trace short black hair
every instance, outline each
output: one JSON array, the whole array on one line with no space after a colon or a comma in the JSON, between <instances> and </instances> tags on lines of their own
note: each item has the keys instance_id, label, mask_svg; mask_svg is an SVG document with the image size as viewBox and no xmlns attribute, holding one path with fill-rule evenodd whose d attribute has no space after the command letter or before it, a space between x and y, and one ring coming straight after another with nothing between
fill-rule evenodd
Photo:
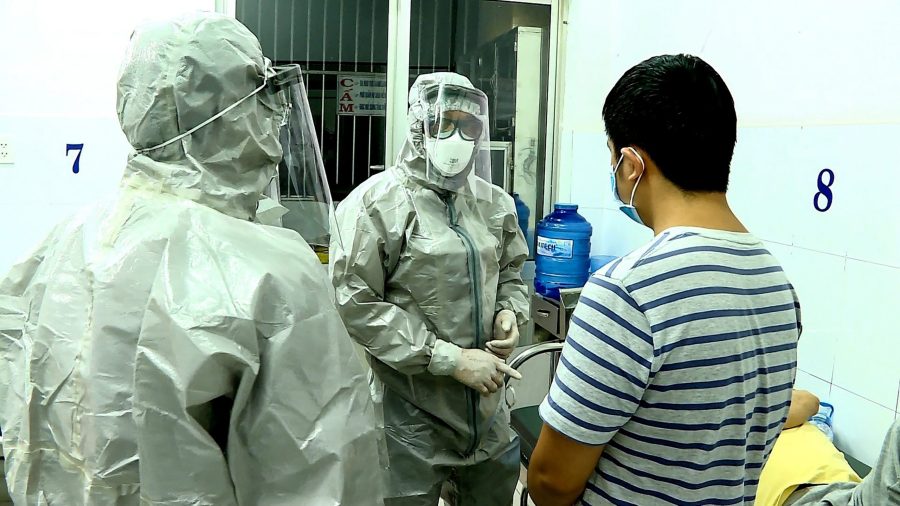
<instances>
[{"instance_id":1,"label":"short black hair","mask_svg":"<svg viewBox=\"0 0 900 506\"><path fill-rule=\"evenodd\" d=\"M649 154L665 177L682 190L688 192L723 192L727 190L731 161L736 140L736 116L733 99L723 79L710 65L696 56L680 54L655 56L640 63L628 70L618 81L607 96L602 112L607 133L616 151L628 146L640 147Z\"/></svg>"}]
</instances>

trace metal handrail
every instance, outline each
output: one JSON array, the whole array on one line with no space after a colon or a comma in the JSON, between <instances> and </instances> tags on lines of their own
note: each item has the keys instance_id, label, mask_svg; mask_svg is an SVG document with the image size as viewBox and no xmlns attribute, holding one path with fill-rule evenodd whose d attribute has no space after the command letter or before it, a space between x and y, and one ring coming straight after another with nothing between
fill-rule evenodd
<instances>
[{"instance_id":1,"label":"metal handrail","mask_svg":"<svg viewBox=\"0 0 900 506\"><path fill-rule=\"evenodd\" d=\"M547 353L560 352L563 347L563 342L559 341L555 341L551 342L545 342L527 349L511 360L508 365L514 369L518 369L522 364L535 357ZM508 376L505 381L508 383L510 379Z\"/></svg>"}]
</instances>

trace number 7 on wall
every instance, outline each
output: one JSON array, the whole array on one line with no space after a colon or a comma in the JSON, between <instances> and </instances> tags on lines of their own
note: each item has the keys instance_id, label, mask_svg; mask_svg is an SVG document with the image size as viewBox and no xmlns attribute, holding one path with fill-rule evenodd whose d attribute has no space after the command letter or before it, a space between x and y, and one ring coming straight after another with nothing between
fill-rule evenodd
<instances>
[{"instance_id":1,"label":"number 7 on wall","mask_svg":"<svg viewBox=\"0 0 900 506\"><path fill-rule=\"evenodd\" d=\"M68 156L71 151L77 151L78 153L74 161L72 168L73 173L78 174L80 170L80 158L83 150L84 144L80 143L81 144L66 144L66 156Z\"/></svg>"}]
</instances>

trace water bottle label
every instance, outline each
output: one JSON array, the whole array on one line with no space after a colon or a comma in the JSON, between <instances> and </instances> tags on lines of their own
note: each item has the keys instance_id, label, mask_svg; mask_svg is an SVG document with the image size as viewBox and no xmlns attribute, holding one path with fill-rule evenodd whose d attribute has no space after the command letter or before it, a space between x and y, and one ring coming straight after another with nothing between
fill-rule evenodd
<instances>
[{"instance_id":1,"label":"water bottle label","mask_svg":"<svg viewBox=\"0 0 900 506\"><path fill-rule=\"evenodd\" d=\"M574 242L573 240L554 239L538 236L537 241L537 254L543 256L555 258L564 258L569 259L573 258Z\"/></svg>"}]
</instances>

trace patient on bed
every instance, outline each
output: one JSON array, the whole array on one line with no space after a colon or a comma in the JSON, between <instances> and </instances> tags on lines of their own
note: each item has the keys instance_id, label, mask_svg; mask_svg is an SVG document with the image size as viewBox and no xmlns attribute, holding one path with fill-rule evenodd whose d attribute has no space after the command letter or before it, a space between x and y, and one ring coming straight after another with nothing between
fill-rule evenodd
<instances>
[{"instance_id":1,"label":"patient on bed","mask_svg":"<svg viewBox=\"0 0 900 506\"><path fill-rule=\"evenodd\" d=\"M886 438L880 458L866 480L861 480L825 434L812 424L806 423L809 418L818 412L820 400L811 393L801 390L794 390L790 410L783 431L779 436L761 475L755 506L875 506L900 504L900 420L894 423Z\"/></svg>"}]
</instances>

